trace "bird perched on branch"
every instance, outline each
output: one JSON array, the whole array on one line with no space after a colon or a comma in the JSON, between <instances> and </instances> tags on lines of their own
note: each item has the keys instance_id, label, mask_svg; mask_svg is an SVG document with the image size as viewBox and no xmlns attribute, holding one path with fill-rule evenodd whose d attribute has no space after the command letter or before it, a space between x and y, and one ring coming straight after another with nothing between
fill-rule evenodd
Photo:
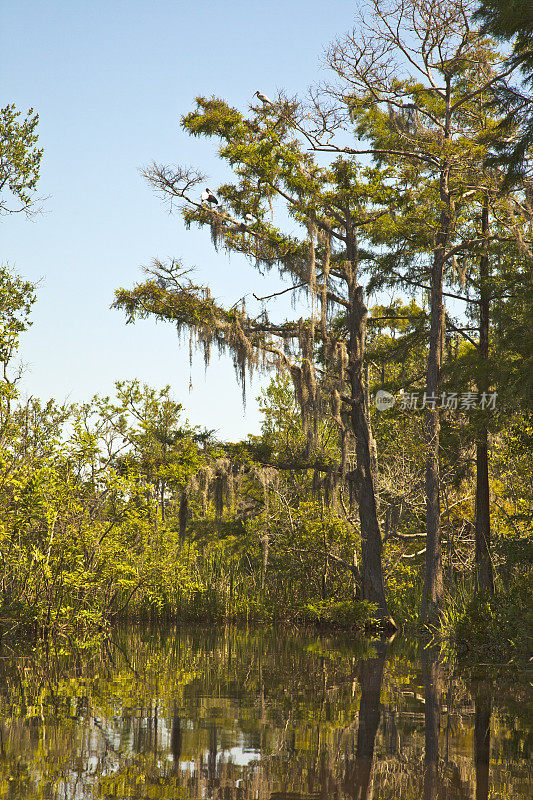
<instances>
[{"instance_id":1,"label":"bird perched on branch","mask_svg":"<svg viewBox=\"0 0 533 800\"><path fill-rule=\"evenodd\" d=\"M218 205L218 201L214 194L213 194L209 188L206 188L202 193L201 197L202 203L210 202L213 205Z\"/></svg>"},{"instance_id":2,"label":"bird perched on branch","mask_svg":"<svg viewBox=\"0 0 533 800\"><path fill-rule=\"evenodd\" d=\"M247 230L249 225L255 222L256 221L252 214L248 213L246 213L244 217L244 221L239 224L238 229L242 232L248 231Z\"/></svg>"},{"instance_id":3,"label":"bird perched on branch","mask_svg":"<svg viewBox=\"0 0 533 800\"><path fill-rule=\"evenodd\" d=\"M271 105L273 104L271 100L264 94L258 90L254 93L263 104L264 105Z\"/></svg>"}]
</instances>

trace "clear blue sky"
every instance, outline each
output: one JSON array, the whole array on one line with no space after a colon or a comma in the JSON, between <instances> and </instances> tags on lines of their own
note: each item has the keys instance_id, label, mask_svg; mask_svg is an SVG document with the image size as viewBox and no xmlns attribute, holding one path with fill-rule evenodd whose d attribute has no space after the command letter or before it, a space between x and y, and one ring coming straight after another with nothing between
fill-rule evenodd
<instances>
[{"instance_id":1,"label":"clear blue sky","mask_svg":"<svg viewBox=\"0 0 533 800\"><path fill-rule=\"evenodd\" d=\"M42 214L29 221L17 214L0 222L0 258L26 277L41 282L31 330L23 338L21 353L27 368L21 391L46 399L85 401L95 393L110 394L116 379L138 378L155 387L170 384L192 423L218 429L221 438L236 439L258 430L259 420L255 399L261 382L253 383L244 413L230 360L214 358L205 376L201 354L194 359L193 390L189 392L188 347L179 343L172 326L143 321L126 327L122 314L109 308L116 287L131 285L153 258L179 257L188 265L198 267L198 279L211 285L216 296L232 303L247 292L268 292L280 285L274 275L262 280L246 262L214 253L206 231L186 231L179 216L170 216L137 171L152 160L196 166L209 175L208 184L214 189L224 177L214 155L214 143L191 139L179 130L178 120L192 107L195 95L216 95L245 110L256 88L273 95L279 88L295 95L326 75L320 65L325 46L353 26L357 3L346 0L289 0L285 2L231 2L164 0L0 0L0 107L13 102L24 112L31 106L40 114L40 144L45 150L38 194L47 197Z\"/></svg>"}]
</instances>

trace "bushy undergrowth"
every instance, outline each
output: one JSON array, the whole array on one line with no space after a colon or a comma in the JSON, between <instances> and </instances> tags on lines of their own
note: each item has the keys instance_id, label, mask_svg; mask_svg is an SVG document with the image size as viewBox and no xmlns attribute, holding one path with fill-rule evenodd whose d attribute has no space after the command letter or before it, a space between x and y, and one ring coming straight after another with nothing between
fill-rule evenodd
<instances>
[{"instance_id":1,"label":"bushy undergrowth","mask_svg":"<svg viewBox=\"0 0 533 800\"><path fill-rule=\"evenodd\" d=\"M392 615L398 625L402 627L417 626L421 601L422 581L420 571L412 561L402 561L396 553L396 557L392 564L390 573L387 579L387 585L389 601L389 607Z\"/></svg>"},{"instance_id":2,"label":"bushy undergrowth","mask_svg":"<svg viewBox=\"0 0 533 800\"><path fill-rule=\"evenodd\" d=\"M359 630L371 627L375 624L374 614L377 606L366 601L332 601L324 600L307 603L297 612L296 621L321 625L327 625L338 628Z\"/></svg>"},{"instance_id":3,"label":"bushy undergrowth","mask_svg":"<svg viewBox=\"0 0 533 800\"><path fill-rule=\"evenodd\" d=\"M494 663L525 662L533 655L533 582L531 573L524 575L515 575L513 580L507 591L498 590L493 597L485 596L475 596L472 591L463 589L454 599L449 601L443 610L440 635L444 650L463 665L473 665L485 662Z\"/></svg>"},{"instance_id":4,"label":"bushy undergrowth","mask_svg":"<svg viewBox=\"0 0 533 800\"><path fill-rule=\"evenodd\" d=\"M209 622L228 620L260 623L282 621L354 630L375 627L374 608L358 598L357 565L362 555L356 503L325 489L313 469L280 471L262 465L264 440L222 446L179 422L180 406L169 399L167 390L157 392L133 382L117 386L120 402L98 397L85 407L60 407L33 401L14 410L0 391L0 635L30 633L66 641L88 642L123 617ZM527 630L531 628L531 543L523 507L507 505L495 521L499 531L493 549L497 572L497 596L484 601L463 590L445 605L441 635L452 656L507 661L528 651ZM424 568L418 493L401 514L393 493L399 491L396 467L400 438L395 430L391 454L382 463L384 479L380 496L384 539L383 566L390 610L399 627L417 626ZM467 515L472 511L461 499L443 523L453 535L455 563L444 555L456 582L468 586L472 568ZM280 408L287 409L287 394L280 395ZM298 434L296 415L290 424Z\"/></svg>"}]
</instances>

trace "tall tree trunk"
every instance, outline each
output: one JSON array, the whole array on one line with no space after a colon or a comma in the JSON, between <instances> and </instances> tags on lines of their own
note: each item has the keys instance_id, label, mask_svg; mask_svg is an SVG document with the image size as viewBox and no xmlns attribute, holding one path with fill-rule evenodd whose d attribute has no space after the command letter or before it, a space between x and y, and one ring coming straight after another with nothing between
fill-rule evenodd
<instances>
[{"instance_id":1,"label":"tall tree trunk","mask_svg":"<svg viewBox=\"0 0 533 800\"><path fill-rule=\"evenodd\" d=\"M375 496L377 509L379 510L379 494L377 482L378 478L378 457L377 444L373 434L371 421L370 408L371 403L370 396L370 371L368 362L364 364L365 388L365 408L369 430L371 463L371 467L374 483Z\"/></svg>"},{"instance_id":2,"label":"tall tree trunk","mask_svg":"<svg viewBox=\"0 0 533 800\"><path fill-rule=\"evenodd\" d=\"M361 587L362 599L377 604L379 617L383 624L392 629L396 627L389 611L385 595L382 567L382 541L377 512L376 494L372 464L371 433L368 422L368 411L365 407L365 393L363 369L363 361L368 310L363 301L363 289L357 286L351 293L349 316L350 333L348 370L351 390L351 423L356 442L357 469L350 476L354 486L358 504L361 530Z\"/></svg>"},{"instance_id":3,"label":"tall tree trunk","mask_svg":"<svg viewBox=\"0 0 533 800\"><path fill-rule=\"evenodd\" d=\"M269 551L269 544L270 536L269 531L267 528L261 536L262 555L261 576L261 590L263 591L265 587L266 574L268 565ZM267 526L269 523L267 520Z\"/></svg>"},{"instance_id":4,"label":"tall tree trunk","mask_svg":"<svg viewBox=\"0 0 533 800\"><path fill-rule=\"evenodd\" d=\"M486 424L482 422L476 445L476 508L475 531L475 566L476 586L479 593L494 594L493 574L490 544L491 540L490 503L488 468L488 435ZM479 393L487 393L489 386L487 367L489 352L490 301L489 272L490 272L487 239L489 232L489 211L488 198L485 194L483 201L482 216L482 235L485 240L483 253L480 259L480 308L478 362L479 371L477 388Z\"/></svg>"},{"instance_id":5,"label":"tall tree trunk","mask_svg":"<svg viewBox=\"0 0 533 800\"><path fill-rule=\"evenodd\" d=\"M440 508L440 485L439 454L440 426L438 406L445 326L443 298L443 281L445 254L451 228L451 200L449 188L450 163L447 158L441 169L439 190L441 207L431 278L430 329L430 337L427 363L425 420L426 438L426 549L425 574L421 608L421 621L426 624L437 624L444 596L441 541ZM451 78L446 78L446 109L445 142L451 138Z\"/></svg>"},{"instance_id":6,"label":"tall tree trunk","mask_svg":"<svg viewBox=\"0 0 533 800\"><path fill-rule=\"evenodd\" d=\"M188 496L186 491L182 491L180 500L179 513L179 537L180 547L182 547L185 540L186 529L188 518L189 513L189 509Z\"/></svg>"},{"instance_id":7,"label":"tall tree trunk","mask_svg":"<svg viewBox=\"0 0 533 800\"><path fill-rule=\"evenodd\" d=\"M321 582L321 596L322 600L327 600L327 586L329 566L329 551L324 516L324 501L322 497L321 502L321 518L323 542L323 558L324 558Z\"/></svg>"},{"instance_id":8,"label":"tall tree trunk","mask_svg":"<svg viewBox=\"0 0 533 800\"><path fill-rule=\"evenodd\" d=\"M444 311L442 295L444 244L435 254L432 276L430 340L427 367L425 422L426 438L426 549L425 572L421 611L421 620L425 623L435 624L438 620L443 598L443 582L440 513L440 485L439 452L440 428L438 405L438 397L442 359L442 344L444 336Z\"/></svg>"}]
</instances>

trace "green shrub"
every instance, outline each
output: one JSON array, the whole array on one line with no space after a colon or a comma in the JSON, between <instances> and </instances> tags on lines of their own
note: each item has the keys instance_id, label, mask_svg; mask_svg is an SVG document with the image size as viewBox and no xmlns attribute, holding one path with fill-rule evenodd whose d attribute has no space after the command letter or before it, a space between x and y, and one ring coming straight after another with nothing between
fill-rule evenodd
<instances>
[{"instance_id":1,"label":"green shrub","mask_svg":"<svg viewBox=\"0 0 533 800\"><path fill-rule=\"evenodd\" d=\"M403 561L396 556L394 567L387 577L388 600L390 612L397 625L401 626L408 625L417 625L420 611L422 582L420 572L420 567L410 562Z\"/></svg>"},{"instance_id":2,"label":"green shrub","mask_svg":"<svg viewBox=\"0 0 533 800\"><path fill-rule=\"evenodd\" d=\"M504 663L524 661L531 654L533 622L533 582L530 576L522 576L522 579L515 582L510 592L497 592L494 597L482 596L473 596L467 591L462 591L445 607L441 620L441 638L443 643L459 661Z\"/></svg>"},{"instance_id":3,"label":"green shrub","mask_svg":"<svg viewBox=\"0 0 533 800\"><path fill-rule=\"evenodd\" d=\"M316 624L325 624L347 629L351 628L362 629L373 624L373 614L376 609L376 605L365 601L345 601L326 600L307 603L296 613L298 621Z\"/></svg>"}]
</instances>

